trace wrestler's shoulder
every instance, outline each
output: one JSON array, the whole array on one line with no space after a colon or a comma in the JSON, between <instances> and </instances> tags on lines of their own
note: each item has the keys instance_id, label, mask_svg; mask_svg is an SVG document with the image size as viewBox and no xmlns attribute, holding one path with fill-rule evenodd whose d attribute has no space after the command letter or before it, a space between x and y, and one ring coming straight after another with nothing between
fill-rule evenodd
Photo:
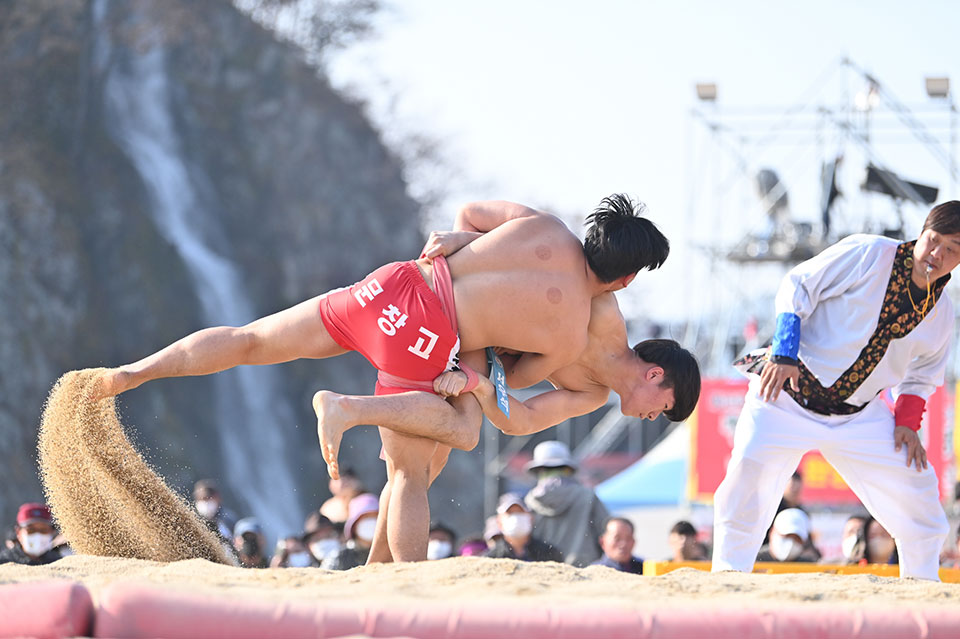
<instances>
[{"instance_id":1,"label":"wrestler's shoulder","mask_svg":"<svg viewBox=\"0 0 960 639\"><path fill-rule=\"evenodd\" d=\"M547 234L540 238L542 240L547 239L575 246L583 246L575 234L561 218L551 214L539 214L541 215L530 216L513 220L511 223L528 231L535 228L541 233Z\"/></svg>"}]
</instances>

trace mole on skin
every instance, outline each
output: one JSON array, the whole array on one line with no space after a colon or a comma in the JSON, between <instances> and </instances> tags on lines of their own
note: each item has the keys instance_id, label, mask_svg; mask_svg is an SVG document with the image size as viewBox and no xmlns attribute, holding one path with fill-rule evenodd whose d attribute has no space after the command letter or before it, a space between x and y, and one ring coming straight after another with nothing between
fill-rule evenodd
<instances>
[{"instance_id":1,"label":"mole on skin","mask_svg":"<svg viewBox=\"0 0 960 639\"><path fill-rule=\"evenodd\" d=\"M548 289L546 294L548 301L554 304L558 304L562 301L563 295L560 289L556 287L552 287Z\"/></svg>"},{"instance_id":2,"label":"mole on skin","mask_svg":"<svg viewBox=\"0 0 960 639\"><path fill-rule=\"evenodd\" d=\"M540 245L535 249L535 253L538 258L545 261L550 259L552 255L552 252L549 246L545 245Z\"/></svg>"}]
</instances>

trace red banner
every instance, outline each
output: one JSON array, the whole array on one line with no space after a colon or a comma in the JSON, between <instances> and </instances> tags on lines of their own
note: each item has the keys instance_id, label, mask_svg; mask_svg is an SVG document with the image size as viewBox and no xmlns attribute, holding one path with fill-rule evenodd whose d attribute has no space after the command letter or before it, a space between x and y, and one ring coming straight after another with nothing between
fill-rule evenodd
<instances>
[{"instance_id":1,"label":"red banner","mask_svg":"<svg viewBox=\"0 0 960 639\"><path fill-rule=\"evenodd\" d=\"M715 491L724 477L732 450L734 429L743 405L748 383L746 379L708 379L704 378L697 409L688 421L691 433L691 446L688 485L688 496L692 501L711 502ZM952 442L945 435L948 412L952 407L949 391L940 386L928 400L920 434L930 462L940 479L940 494L942 500L952 491L953 481L953 451ZM860 502L832 466L816 450L805 454L798 467L803 477L803 500L807 503L819 505L841 505L856 504Z\"/></svg>"}]
</instances>

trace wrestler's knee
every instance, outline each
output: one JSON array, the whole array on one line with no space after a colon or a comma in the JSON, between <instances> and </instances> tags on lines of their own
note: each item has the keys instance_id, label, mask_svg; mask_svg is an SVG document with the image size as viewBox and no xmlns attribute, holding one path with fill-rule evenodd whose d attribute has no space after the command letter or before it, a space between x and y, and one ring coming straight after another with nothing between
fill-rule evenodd
<instances>
[{"instance_id":1,"label":"wrestler's knee","mask_svg":"<svg viewBox=\"0 0 960 639\"><path fill-rule=\"evenodd\" d=\"M392 483L400 479L407 479L413 476L427 475L431 460L437 448L437 444L435 441L417 437L411 437L394 433L386 433L382 438L384 449L391 468L390 479Z\"/></svg>"},{"instance_id":2,"label":"wrestler's knee","mask_svg":"<svg viewBox=\"0 0 960 639\"><path fill-rule=\"evenodd\" d=\"M459 437L456 448L466 451L471 451L478 445L482 426L483 414L478 402L471 393L466 395L450 399L451 404L457 412L458 420L458 433Z\"/></svg>"},{"instance_id":3,"label":"wrestler's knee","mask_svg":"<svg viewBox=\"0 0 960 639\"><path fill-rule=\"evenodd\" d=\"M480 427L475 427L471 424L467 424L459 434L460 436L457 442L456 448L468 452L474 450L479 443L480 433ZM449 448L446 453L449 454Z\"/></svg>"}]
</instances>

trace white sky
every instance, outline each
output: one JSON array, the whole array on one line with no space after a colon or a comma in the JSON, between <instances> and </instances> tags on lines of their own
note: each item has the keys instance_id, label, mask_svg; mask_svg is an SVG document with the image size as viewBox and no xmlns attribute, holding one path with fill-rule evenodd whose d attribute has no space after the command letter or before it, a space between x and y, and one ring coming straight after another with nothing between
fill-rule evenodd
<instances>
[{"instance_id":1,"label":"white sky","mask_svg":"<svg viewBox=\"0 0 960 639\"><path fill-rule=\"evenodd\" d=\"M631 287L631 297L621 299L627 313L672 320L696 312L696 299L711 285L702 268L691 270L690 264L702 261L695 248L716 237L738 237L764 220L750 216L758 202L743 184L725 190L715 212L725 220L714 230L704 210L732 166L689 113L698 106L693 85L700 80L719 84L718 112L761 106L783 111L806 98L835 103L863 88L837 69L817 96L807 91L845 56L876 76L893 95L910 106L935 108L924 92L924 76L950 76L955 90L960 84L960 53L955 45L960 28L960 2L839 2L768 3L737 1L669 2L502 0L469 3L437 0L402 0L381 20L379 37L338 55L330 69L335 86L352 87L369 101L372 114L395 140L399 131L420 131L442 140L446 155L463 170L463 179L453 183L447 209L470 199L501 198L515 200L571 217L586 215L604 195L622 190L642 200L676 248L665 268ZM762 166L773 166L785 177L796 218L816 219L820 150L830 147L829 134L822 146L750 148ZM881 146L883 161L906 177L941 186L941 200L949 199L947 173L917 143ZM863 168L848 156L851 190ZM685 299L674 299L678 289L689 292ZM651 294L663 301L649 304Z\"/></svg>"}]
</instances>

